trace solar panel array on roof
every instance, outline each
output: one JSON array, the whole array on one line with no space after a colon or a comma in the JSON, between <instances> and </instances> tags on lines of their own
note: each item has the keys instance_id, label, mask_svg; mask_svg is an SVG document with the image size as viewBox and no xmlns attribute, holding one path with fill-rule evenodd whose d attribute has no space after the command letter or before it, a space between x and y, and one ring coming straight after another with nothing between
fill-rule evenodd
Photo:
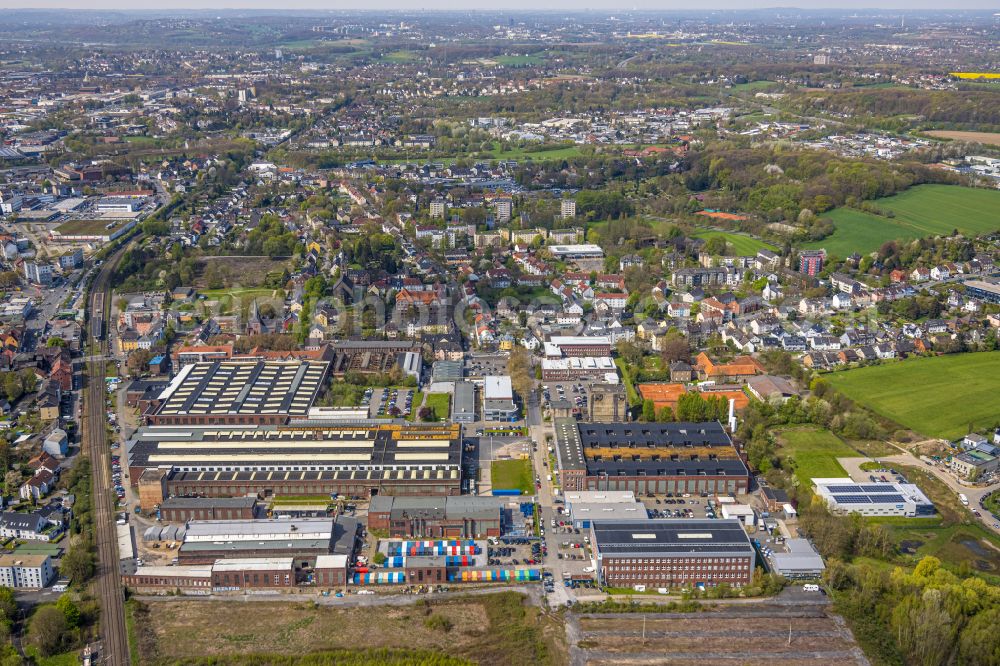
<instances>
[{"instance_id":1,"label":"solar panel array on roof","mask_svg":"<svg viewBox=\"0 0 1000 666\"><path fill-rule=\"evenodd\" d=\"M843 505L852 504L873 504L902 503L906 501L900 493L899 488L892 484L833 484L825 487L836 502Z\"/></svg>"},{"instance_id":2,"label":"solar panel array on roof","mask_svg":"<svg viewBox=\"0 0 1000 666\"><path fill-rule=\"evenodd\" d=\"M250 414L266 414L285 413L293 415L306 415L329 365L324 361L297 361L218 361L193 364L191 368L170 392L157 412L161 415Z\"/></svg>"},{"instance_id":3,"label":"solar panel array on roof","mask_svg":"<svg viewBox=\"0 0 1000 666\"><path fill-rule=\"evenodd\" d=\"M840 504L867 504L872 503L868 496L864 495L833 495L834 499Z\"/></svg>"},{"instance_id":4,"label":"solar panel array on roof","mask_svg":"<svg viewBox=\"0 0 1000 666\"><path fill-rule=\"evenodd\" d=\"M826 488L832 493L857 493L862 492L862 488L860 486L851 484L853 485L831 485Z\"/></svg>"}]
</instances>

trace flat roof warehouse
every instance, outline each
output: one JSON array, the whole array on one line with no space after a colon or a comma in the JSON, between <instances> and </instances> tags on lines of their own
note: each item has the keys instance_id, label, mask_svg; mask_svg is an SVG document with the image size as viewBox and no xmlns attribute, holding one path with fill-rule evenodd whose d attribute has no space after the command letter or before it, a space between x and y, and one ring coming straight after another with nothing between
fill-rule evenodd
<instances>
[{"instance_id":1,"label":"flat roof warehouse","mask_svg":"<svg viewBox=\"0 0 1000 666\"><path fill-rule=\"evenodd\" d=\"M690 554L701 556L742 554L753 555L754 549L739 520L716 519L712 520L652 521L603 521L595 519L592 525L596 548L601 556L630 557L680 557Z\"/></svg>"},{"instance_id":2,"label":"flat roof warehouse","mask_svg":"<svg viewBox=\"0 0 1000 666\"><path fill-rule=\"evenodd\" d=\"M153 468L168 466L178 471L188 472L356 472L375 469L389 471L456 470L462 462L458 426L444 425L382 425L373 427L333 424L326 426L194 426L180 430L172 426L152 426L141 429L133 435L129 448L130 468Z\"/></svg>"}]
</instances>

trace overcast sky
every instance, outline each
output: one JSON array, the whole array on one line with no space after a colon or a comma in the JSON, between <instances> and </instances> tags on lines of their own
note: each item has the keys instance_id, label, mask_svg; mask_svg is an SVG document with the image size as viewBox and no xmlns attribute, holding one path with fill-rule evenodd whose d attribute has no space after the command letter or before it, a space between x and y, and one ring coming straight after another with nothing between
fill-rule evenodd
<instances>
[{"instance_id":1,"label":"overcast sky","mask_svg":"<svg viewBox=\"0 0 1000 666\"><path fill-rule=\"evenodd\" d=\"M75 5L64 0L0 0L0 8L15 9L67 8L76 11L88 9L109 9L142 10L249 8L257 9L370 10L500 10L507 11L528 10L585 11L670 10L755 9L779 6L815 9L846 9L850 10L871 8L920 11L925 9L954 10L959 9L1000 10L998 0L888 0L828 0L791 2L778 0L707 0L695 3L687 0L505 0L492 3L472 0L368 0L360 4L355 0L222 0L160 0L153 5L144 5L133 0L93 0L80 5Z\"/></svg>"}]
</instances>

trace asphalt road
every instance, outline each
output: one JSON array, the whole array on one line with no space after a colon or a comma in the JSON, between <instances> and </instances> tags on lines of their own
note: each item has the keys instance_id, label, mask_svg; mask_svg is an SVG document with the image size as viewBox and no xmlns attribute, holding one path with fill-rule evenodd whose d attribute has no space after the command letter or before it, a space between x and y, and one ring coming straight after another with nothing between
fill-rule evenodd
<instances>
[{"instance_id":1,"label":"asphalt road","mask_svg":"<svg viewBox=\"0 0 1000 666\"><path fill-rule=\"evenodd\" d=\"M93 497L95 532L98 558L95 585L99 596L101 609L100 629L102 662L114 666L127 666L130 662L124 612L124 596L119 571L119 560L110 468L110 454L107 440L105 406L105 367L106 341L92 338L92 327L87 325L87 340L89 344L99 345L100 353L87 361L85 386L86 394L86 422L83 444L84 451L90 458L92 466ZM111 271L123 254L122 249L104 264L94 281L89 298L89 314L91 318L100 317L106 321L109 315Z\"/></svg>"}]
</instances>

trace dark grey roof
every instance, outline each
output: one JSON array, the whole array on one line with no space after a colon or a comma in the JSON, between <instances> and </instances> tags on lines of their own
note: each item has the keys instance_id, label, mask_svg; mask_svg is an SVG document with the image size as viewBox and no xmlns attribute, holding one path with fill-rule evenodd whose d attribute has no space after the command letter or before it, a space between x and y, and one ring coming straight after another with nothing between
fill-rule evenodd
<instances>
[{"instance_id":1,"label":"dark grey roof","mask_svg":"<svg viewBox=\"0 0 1000 666\"><path fill-rule=\"evenodd\" d=\"M729 436L718 422L690 423L579 423L571 419L555 419L556 442L560 469L584 470L591 476L721 476L748 477L750 472L744 463L736 454ZM587 449L600 448L611 453L600 456L589 454ZM701 450L697 456L689 451L696 446ZM704 451L718 448L718 454Z\"/></svg>"},{"instance_id":2,"label":"dark grey roof","mask_svg":"<svg viewBox=\"0 0 1000 666\"><path fill-rule=\"evenodd\" d=\"M440 520L447 518L453 519L470 518L485 520L489 519L498 520L501 505L509 498L502 498L467 496L399 496L375 495L369 506L369 513L389 512L391 520L402 520L415 518Z\"/></svg>"},{"instance_id":3,"label":"dark grey roof","mask_svg":"<svg viewBox=\"0 0 1000 666\"><path fill-rule=\"evenodd\" d=\"M338 516L334 525L331 543L331 553L351 556L354 553L361 520L344 516Z\"/></svg>"},{"instance_id":4,"label":"dark grey roof","mask_svg":"<svg viewBox=\"0 0 1000 666\"><path fill-rule=\"evenodd\" d=\"M10 529L26 530L37 531L43 528L46 521L44 517L37 513L3 512L0 516L0 525Z\"/></svg>"},{"instance_id":5,"label":"dark grey roof","mask_svg":"<svg viewBox=\"0 0 1000 666\"><path fill-rule=\"evenodd\" d=\"M161 509L187 509L224 508L252 508L256 502L255 497L209 498L197 498L171 497L164 500L161 504Z\"/></svg>"},{"instance_id":6,"label":"dark grey roof","mask_svg":"<svg viewBox=\"0 0 1000 666\"><path fill-rule=\"evenodd\" d=\"M702 555L717 553L727 555L753 555L754 549L740 522L735 519L699 519L685 520L670 519L627 522L603 522L596 519L592 524L595 546L602 556L629 557L681 557L689 554Z\"/></svg>"}]
</instances>

